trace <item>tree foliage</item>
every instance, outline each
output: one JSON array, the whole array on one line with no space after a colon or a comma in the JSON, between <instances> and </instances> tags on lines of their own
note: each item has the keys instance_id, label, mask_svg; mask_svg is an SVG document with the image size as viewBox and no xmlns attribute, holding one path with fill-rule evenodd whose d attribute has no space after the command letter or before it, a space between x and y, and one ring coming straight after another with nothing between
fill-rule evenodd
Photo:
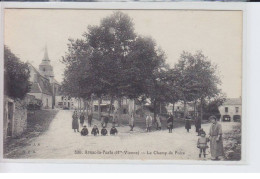
<instances>
[{"instance_id":1,"label":"tree foliage","mask_svg":"<svg viewBox=\"0 0 260 179\"><path fill-rule=\"evenodd\" d=\"M29 80L30 76L30 73L29 68L27 63L25 63L21 62L19 58L14 54L11 51L6 45L4 48L4 79L5 77L4 84L4 94L12 98L17 99L23 99L29 91L30 89L31 84Z\"/></svg>"}]
</instances>

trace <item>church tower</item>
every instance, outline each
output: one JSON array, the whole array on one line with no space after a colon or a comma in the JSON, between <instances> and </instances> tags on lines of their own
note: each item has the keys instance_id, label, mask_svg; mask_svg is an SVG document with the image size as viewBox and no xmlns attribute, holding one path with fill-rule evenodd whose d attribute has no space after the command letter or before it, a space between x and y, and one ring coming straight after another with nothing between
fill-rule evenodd
<instances>
[{"instance_id":1,"label":"church tower","mask_svg":"<svg viewBox=\"0 0 260 179\"><path fill-rule=\"evenodd\" d=\"M40 65L39 66L39 70L42 75L50 80L51 83L54 77L53 68L50 63L50 60L48 54L47 46L45 47L44 56Z\"/></svg>"}]
</instances>

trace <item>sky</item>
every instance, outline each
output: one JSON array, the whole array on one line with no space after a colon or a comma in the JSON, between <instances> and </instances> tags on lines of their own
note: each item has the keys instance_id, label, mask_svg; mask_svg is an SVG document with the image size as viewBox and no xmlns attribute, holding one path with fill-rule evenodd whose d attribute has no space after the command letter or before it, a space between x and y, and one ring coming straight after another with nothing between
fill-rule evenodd
<instances>
[{"instance_id":1,"label":"sky","mask_svg":"<svg viewBox=\"0 0 260 179\"><path fill-rule=\"evenodd\" d=\"M218 71L222 84L220 87L229 98L241 97L242 81L242 28L243 24L241 11L210 11L188 10L121 10L132 18L135 25L135 30L137 34L152 37L160 48L164 51L167 57L166 62L171 66L177 63L182 51L186 51L194 53L200 49L208 58L208 59L218 66ZM11 50L16 55L24 62L29 62L36 67L40 64L44 54L44 49L47 44L49 57L54 69L54 74L57 81L61 82L63 78L63 72L65 67L60 60L67 50L68 38L82 38L82 34L87 31L88 25L98 25L101 19L113 13L113 10L78 10L38 9L5 9L4 26L4 39L5 43Z\"/></svg>"}]
</instances>

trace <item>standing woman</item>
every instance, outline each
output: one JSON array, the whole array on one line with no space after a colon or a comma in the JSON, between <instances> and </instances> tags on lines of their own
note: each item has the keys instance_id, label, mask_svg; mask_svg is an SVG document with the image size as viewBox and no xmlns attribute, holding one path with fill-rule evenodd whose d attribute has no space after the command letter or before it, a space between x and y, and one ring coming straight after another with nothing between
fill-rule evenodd
<instances>
[{"instance_id":1,"label":"standing woman","mask_svg":"<svg viewBox=\"0 0 260 179\"><path fill-rule=\"evenodd\" d=\"M167 119L167 128L169 129L169 133L172 133L173 127L173 115L169 115L171 116Z\"/></svg>"},{"instance_id":2,"label":"standing woman","mask_svg":"<svg viewBox=\"0 0 260 179\"><path fill-rule=\"evenodd\" d=\"M209 119L210 120L212 124L210 128L209 134L210 144L210 148L211 156L212 160L218 160L220 156L224 156L223 142L222 135L222 125L217 122L217 118L214 116L210 116Z\"/></svg>"},{"instance_id":3,"label":"standing woman","mask_svg":"<svg viewBox=\"0 0 260 179\"><path fill-rule=\"evenodd\" d=\"M161 130L161 119L159 115L157 113L156 120L157 130Z\"/></svg>"},{"instance_id":4,"label":"standing woman","mask_svg":"<svg viewBox=\"0 0 260 179\"><path fill-rule=\"evenodd\" d=\"M81 128L83 126L85 119L84 113L82 112L80 116L80 120Z\"/></svg>"},{"instance_id":5,"label":"standing woman","mask_svg":"<svg viewBox=\"0 0 260 179\"><path fill-rule=\"evenodd\" d=\"M134 125L134 113L132 113L129 121L130 131L133 131Z\"/></svg>"},{"instance_id":6,"label":"standing woman","mask_svg":"<svg viewBox=\"0 0 260 179\"><path fill-rule=\"evenodd\" d=\"M152 120L151 114L149 113L146 118L146 124L147 132L151 132Z\"/></svg>"},{"instance_id":7,"label":"standing woman","mask_svg":"<svg viewBox=\"0 0 260 179\"><path fill-rule=\"evenodd\" d=\"M72 122L72 130L73 128L75 133L77 129L77 132L79 132L79 127L78 118L77 111L74 111L72 118L73 119Z\"/></svg>"},{"instance_id":8,"label":"standing woman","mask_svg":"<svg viewBox=\"0 0 260 179\"><path fill-rule=\"evenodd\" d=\"M185 124L185 128L187 131L188 133L191 128L190 119L189 117L186 117Z\"/></svg>"}]
</instances>

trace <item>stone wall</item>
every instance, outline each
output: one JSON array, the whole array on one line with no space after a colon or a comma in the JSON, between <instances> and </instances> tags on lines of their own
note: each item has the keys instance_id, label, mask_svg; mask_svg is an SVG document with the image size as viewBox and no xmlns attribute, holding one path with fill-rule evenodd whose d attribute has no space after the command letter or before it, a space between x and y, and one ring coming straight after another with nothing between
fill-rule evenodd
<instances>
[{"instance_id":1,"label":"stone wall","mask_svg":"<svg viewBox=\"0 0 260 179\"><path fill-rule=\"evenodd\" d=\"M13 137L18 137L26 130L27 126L27 114L26 103L23 101L16 101L15 104L14 120L13 125Z\"/></svg>"},{"instance_id":2,"label":"stone wall","mask_svg":"<svg viewBox=\"0 0 260 179\"><path fill-rule=\"evenodd\" d=\"M8 139L9 138L15 138L20 136L26 130L27 126L27 117L26 100L20 101L15 101L5 96L4 103L4 119L3 132L4 140Z\"/></svg>"}]
</instances>

